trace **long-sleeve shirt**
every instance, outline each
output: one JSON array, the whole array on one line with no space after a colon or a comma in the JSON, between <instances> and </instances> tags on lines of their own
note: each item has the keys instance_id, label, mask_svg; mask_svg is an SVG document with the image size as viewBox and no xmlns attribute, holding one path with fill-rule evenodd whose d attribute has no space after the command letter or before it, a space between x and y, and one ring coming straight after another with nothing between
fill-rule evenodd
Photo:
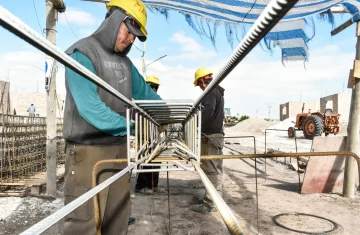
<instances>
[{"instance_id":1,"label":"long-sleeve shirt","mask_svg":"<svg viewBox=\"0 0 360 235\"><path fill-rule=\"evenodd\" d=\"M66 71L68 79L68 85L80 116L90 124L100 131L116 136L126 136L126 118L117 113L112 110L102 101L97 92L97 85L68 68L66 68ZM131 62L132 86L132 95L135 100L161 100L161 97L157 94L146 84L144 79L133 64ZM95 67L89 58L85 55L78 51L76 51L70 56L92 72L95 73ZM131 122L131 131L133 134L134 126Z\"/></svg>"},{"instance_id":2,"label":"long-sleeve shirt","mask_svg":"<svg viewBox=\"0 0 360 235\"><path fill-rule=\"evenodd\" d=\"M209 93L204 99L202 103L203 107L202 112L202 132L205 134L214 134L223 133L224 108L224 90L222 87L218 86Z\"/></svg>"}]
</instances>

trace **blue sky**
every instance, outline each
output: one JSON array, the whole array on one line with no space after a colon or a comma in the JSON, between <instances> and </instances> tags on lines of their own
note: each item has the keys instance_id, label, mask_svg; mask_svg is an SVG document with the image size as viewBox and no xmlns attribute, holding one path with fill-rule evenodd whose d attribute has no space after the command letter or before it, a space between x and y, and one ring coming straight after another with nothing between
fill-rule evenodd
<instances>
[{"instance_id":1,"label":"blue sky","mask_svg":"<svg viewBox=\"0 0 360 235\"><path fill-rule=\"evenodd\" d=\"M289 101L306 100L317 100L322 96L350 90L346 88L349 70L352 66L355 53L355 29L354 25L334 37L330 37L331 25L321 21L315 16L316 33L314 38L309 42L310 54L309 63L293 62L282 65L280 57L280 50L276 48L273 53L265 52L258 45L248 56L221 85L225 88L225 100L226 106L231 108L233 114L239 113L254 116L257 109L260 117L268 117L268 105L272 106L272 118L278 118L279 104ZM170 11L170 16L167 21L163 15L148 12L148 20L147 29L149 34L146 44L146 64L166 53L167 57L147 67L147 74L157 74L162 82L159 92L164 99L196 99L202 91L192 85L195 70L199 67L207 66L216 73L225 63L233 51L226 40L224 27L220 26L217 31L216 46L216 51L209 39L199 36L186 22L184 16L174 11ZM32 92L37 91L44 92L44 72L40 70L44 65L44 55L36 49L4 29L0 27L0 80L10 79L12 92ZM78 39L89 35L99 26L105 15L106 10L104 4L70 0L66 2L67 7L66 16L75 35L72 32L64 16L59 13L59 21L57 25L57 44L63 51ZM15 1L3 0L0 5L18 17L37 32L41 33L40 27L45 28L45 1L34 0L39 21L38 23L34 8L33 1L24 1L20 4ZM57 89L60 94L64 94L64 69L60 64L57 76ZM134 47L129 56L141 72L142 53ZM350 15L336 16L335 21L337 26L350 17ZM142 50L144 45L138 41L134 43ZM311 35L311 28L307 31Z\"/></svg>"}]
</instances>

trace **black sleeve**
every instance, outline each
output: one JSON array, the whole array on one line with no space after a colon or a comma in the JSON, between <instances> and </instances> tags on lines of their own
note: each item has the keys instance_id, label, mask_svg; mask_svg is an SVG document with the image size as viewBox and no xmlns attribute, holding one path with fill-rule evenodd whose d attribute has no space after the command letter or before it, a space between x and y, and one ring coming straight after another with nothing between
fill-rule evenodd
<instances>
[{"instance_id":1,"label":"black sleeve","mask_svg":"<svg viewBox=\"0 0 360 235\"><path fill-rule=\"evenodd\" d=\"M202 114L202 125L210 119L213 115L215 110L216 104L216 98L213 92L209 94L205 97L205 98L202 104L203 105Z\"/></svg>"}]
</instances>

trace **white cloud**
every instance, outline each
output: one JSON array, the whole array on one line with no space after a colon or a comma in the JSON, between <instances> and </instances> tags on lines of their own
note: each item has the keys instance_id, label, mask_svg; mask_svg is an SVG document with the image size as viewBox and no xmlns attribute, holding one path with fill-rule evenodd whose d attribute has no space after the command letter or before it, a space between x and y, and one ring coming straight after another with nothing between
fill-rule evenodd
<instances>
[{"instance_id":1,"label":"white cloud","mask_svg":"<svg viewBox=\"0 0 360 235\"><path fill-rule=\"evenodd\" d=\"M96 18L91 14L87 12L80 10L79 10L72 8L67 8L66 12L64 13L59 14L59 22L62 23L67 24L66 18L67 19L70 25L94 25L96 22Z\"/></svg>"},{"instance_id":2,"label":"white cloud","mask_svg":"<svg viewBox=\"0 0 360 235\"><path fill-rule=\"evenodd\" d=\"M159 47L158 50L160 51L164 51L166 49L163 47Z\"/></svg>"},{"instance_id":3,"label":"white cloud","mask_svg":"<svg viewBox=\"0 0 360 235\"><path fill-rule=\"evenodd\" d=\"M172 61L176 61L187 60L185 61L193 60L197 60L203 58L209 58L213 57L217 55L212 49L210 50L206 48L197 42L194 38L186 36L184 32L181 31L176 33L170 38L170 41L175 43L179 45L180 47L181 54L179 55L173 56L169 56L168 59Z\"/></svg>"},{"instance_id":4,"label":"white cloud","mask_svg":"<svg viewBox=\"0 0 360 235\"><path fill-rule=\"evenodd\" d=\"M354 53L343 53L339 47L331 45L311 51L310 61L304 65L302 62L289 62L284 65L279 61L264 61L264 57L269 56L268 52L257 51L251 54L235 68L221 84L225 89L225 101L226 107L230 107L233 114L240 113L255 116L256 110L263 117L268 117L268 105L272 104L271 113L271 118L279 118L279 104L290 101L307 100L318 100L322 96L329 95L335 93L342 92L344 84L347 85L347 81L349 70L352 66L354 57ZM162 85L159 90L159 94L165 99L197 99L201 92L201 90L193 85L194 74L200 63L195 63L191 66L183 66L181 63L175 66L168 66L166 61L158 61L147 68L147 74L155 74L159 76ZM225 64L226 60L214 61L208 68L213 69L215 76ZM135 61L135 65L141 70L141 60ZM194 44L192 50L200 50L202 49Z\"/></svg>"}]
</instances>

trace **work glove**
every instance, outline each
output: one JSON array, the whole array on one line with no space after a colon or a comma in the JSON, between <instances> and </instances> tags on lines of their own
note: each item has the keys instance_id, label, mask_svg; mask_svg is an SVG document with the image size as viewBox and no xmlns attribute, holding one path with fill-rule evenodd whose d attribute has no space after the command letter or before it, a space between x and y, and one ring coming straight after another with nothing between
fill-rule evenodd
<instances>
[{"instance_id":1,"label":"work glove","mask_svg":"<svg viewBox=\"0 0 360 235\"><path fill-rule=\"evenodd\" d=\"M159 133L162 133L166 131L168 126L166 125L161 125L158 129Z\"/></svg>"}]
</instances>

